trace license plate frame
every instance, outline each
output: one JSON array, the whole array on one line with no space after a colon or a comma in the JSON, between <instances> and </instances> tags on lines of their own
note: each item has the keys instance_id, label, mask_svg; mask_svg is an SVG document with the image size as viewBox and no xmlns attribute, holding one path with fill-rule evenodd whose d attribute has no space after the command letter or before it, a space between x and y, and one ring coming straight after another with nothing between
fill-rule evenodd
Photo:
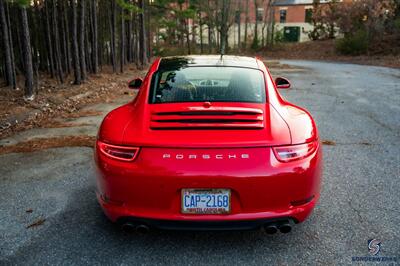
<instances>
[{"instance_id":1,"label":"license plate frame","mask_svg":"<svg viewBox=\"0 0 400 266\"><path fill-rule=\"evenodd\" d=\"M200 189L186 188L181 190L181 213L186 214L209 215L214 215L229 214L231 211L231 190L223 188L215 189ZM189 196L189 198L196 195L200 197L200 201L196 197L196 207L188 207L185 201L185 196ZM227 206L225 206L224 196L227 196ZM218 206L218 203L222 201L222 206ZM207 204L212 204L212 206L208 206ZM198 205L200 202L200 208ZM223 196L221 197L218 198L218 196Z\"/></svg>"}]
</instances>

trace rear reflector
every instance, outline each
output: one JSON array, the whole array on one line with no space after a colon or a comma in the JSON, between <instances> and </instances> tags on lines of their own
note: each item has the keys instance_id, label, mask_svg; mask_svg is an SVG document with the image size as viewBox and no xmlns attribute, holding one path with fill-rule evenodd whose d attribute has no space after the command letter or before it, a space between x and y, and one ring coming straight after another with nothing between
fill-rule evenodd
<instances>
[{"instance_id":1,"label":"rear reflector","mask_svg":"<svg viewBox=\"0 0 400 266\"><path fill-rule=\"evenodd\" d=\"M101 195L100 194L101 201L102 199L105 203L114 205L119 206L123 205L123 202L121 201L112 200L105 194Z\"/></svg>"},{"instance_id":2,"label":"rear reflector","mask_svg":"<svg viewBox=\"0 0 400 266\"><path fill-rule=\"evenodd\" d=\"M129 147L123 146L111 145L97 140L97 144L101 152L108 157L118 160L125 161L133 161L136 157L139 151L139 147Z\"/></svg>"},{"instance_id":3,"label":"rear reflector","mask_svg":"<svg viewBox=\"0 0 400 266\"><path fill-rule=\"evenodd\" d=\"M305 199L294 201L291 202L291 205L294 206L300 206L308 203L312 201L315 197L313 194L311 197Z\"/></svg>"},{"instance_id":4,"label":"rear reflector","mask_svg":"<svg viewBox=\"0 0 400 266\"><path fill-rule=\"evenodd\" d=\"M281 162L289 162L302 159L307 157L311 154L317 149L318 145L318 141L314 141L309 143L304 144L287 146L273 147L273 151L277 159Z\"/></svg>"}]
</instances>

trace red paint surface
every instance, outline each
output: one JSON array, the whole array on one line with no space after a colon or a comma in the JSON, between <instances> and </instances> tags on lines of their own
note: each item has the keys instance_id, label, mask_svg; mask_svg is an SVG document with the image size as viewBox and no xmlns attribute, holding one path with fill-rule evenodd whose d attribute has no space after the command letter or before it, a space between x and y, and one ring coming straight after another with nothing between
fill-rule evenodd
<instances>
[{"instance_id":1,"label":"red paint surface","mask_svg":"<svg viewBox=\"0 0 400 266\"><path fill-rule=\"evenodd\" d=\"M117 160L100 152L98 144L96 147L95 158L97 169L98 199L106 215L113 221L129 216L153 219L202 221L245 220L290 217L302 222L309 216L319 197L322 157L321 145L305 158L288 162L278 161L272 147L306 143L318 140L318 132L314 121L308 112L284 100L276 88L267 69L261 61L257 61L259 68L265 74L267 103L184 103L148 104L149 84L152 75L157 69L160 60L156 60L151 67L135 100L109 113L101 125L98 136L99 141L113 145L135 147L140 149L133 162ZM223 122L216 128L198 128L196 123L187 126L191 129L172 124L173 129L158 128L155 117L164 112L201 111L209 110L253 111L257 122L244 122L235 129L225 128ZM200 188L205 189L220 188L231 190L231 210L230 214L212 215L181 214L181 192L182 188ZM290 202L302 202L305 198L313 201L299 206L292 206Z\"/></svg>"}]
</instances>

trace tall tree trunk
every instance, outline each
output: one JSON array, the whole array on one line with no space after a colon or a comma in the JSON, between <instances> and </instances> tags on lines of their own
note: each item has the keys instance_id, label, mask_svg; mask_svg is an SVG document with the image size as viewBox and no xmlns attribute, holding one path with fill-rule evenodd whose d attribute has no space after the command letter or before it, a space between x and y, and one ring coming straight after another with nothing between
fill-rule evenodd
<instances>
[{"instance_id":1,"label":"tall tree trunk","mask_svg":"<svg viewBox=\"0 0 400 266\"><path fill-rule=\"evenodd\" d=\"M199 23L200 39L200 53L202 54L204 53L203 42L203 24L201 12L200 10L198 14L199 16Z\"/></svg>"},{"instance_id":2,"label":"tall tree trunk","mask_svg":"<svg viewBox=\"0 0 400 266\"><path fill-rule=\"evenodd\" d=\"M268 29L269 27L268 38L267 43L272 46L274 44L274 40L275 22L275 17L274 8L272 7L273 1L271 0L268 5L269 11L270 12L269 17L269 24Z\"/></svg>"},{"instance_id":3,"label":"tall tree trunk","mask_svg":"<svg viewBox=\"0 0 400 266\"><path fill-rule=\"evenodd\" d=\"M220 33L221 43L220 50L220 54L223 55L225 54L227 45L228 29L228 20L229 4L230 4L229 0L223 0L222 13L221 29Z\"/></svg>"},{"instance_id":4,"label":"tall tree trunk","mask_svg":"<svg viewBox=\"0 0 400 266\"><path fill-rule=\"evenodd\" d=\"M93 72L96 73L98 72L98 63L99 65L98 58L98 35L97 8L97 0L92 0L92 21L93 27L92 25L93 30L92 35L92 45L93 65Z\"/></svg>"},{"instance_id":5,"label":"tall tree trunk","mask_svg":"<svg viewBox=\"0 0 400 266\"><path fill-rule=\"evenodd\" d=\"M208 53L211 54L212 52L212 34L213 36L212 26L213 26L211 21L209 17L208 17L207 21L208 21L207 25L208 31ZM210 6L210 0L208 0L208 6Z\"/></svg>"},{"instance_id":6,"label":"tall tree trunk","mask_svg":"<svg viewBox=\"0 0 400 266\"><path fill-rule=\"evenodd\" d=\"M86 80L87 74L86 64L85 45L85 8L86 0L79 0L80 6L80 34L79 32L80 40L79 38L80 46L80 60L81 72L81 76L83 81Z\"/></svg>"},{"instance_id":7,"label":"tall tree trunk","mask_svg":"<svg viewBox=\"0 0 400 266\"><path fill-rule=\"evenodd\" d=\"M60 33L61 37L60 41L60 45L62 53L61 58L62 60L63 72L68 73L68 62L67 49L66 30L64 22L64 1L62 1L58 3L58 13L60 17L59 16Z\"/></svg>"},{"instance_id":8,"label":"tall tree trunk","mask_svg":"<svg viewBox=\"0 0 400 266\"><path fill-rule=\"evenodd\" d=\"M41 66L40 64L40 69L49 73L51 72L49 61L49 52L47 48L47 42L46 25L47 25L46 21L45 8L41 8L37 10L37 15L40 21L41 32L39 40L40 40L40 45L41 49L40 56L40 60ZM38 5L42 5L42 3L38 1Z\"/></svg>"},{"instance_id":9,"label":"tall tree trunk","mask_svg":"<svg viewBox=\"0 0 400 266\"><path fill-rule=\"evenodd\" d=\"M4 0L0 0L0 13L1 25L3 37L3 41L5 56L6 66L5 64L6 73L6 77L7 85L13 85L14 83L14 79L12 65L11 50L10 45L8 25L6 17L5 10Z\"/></svg>"},{"instance_id":10,"label":"tall tree trunk","mask_svg":"<svg viewBox=\"0 0 400 266\"><path fill-rule=\"evenodd\" d=\"M124 71L124 67L126 55L125 48L125 24L124 13L124 9L121 7L120 6L121 12L121 24L120 43L120 72L123 73Z\"/></svg>"},{"instance_id":11,"label":"tall tree trunk","mask_svg":"<svg viewBox=\"0 0 400 266\"><path fill-rule=\"evenodd\" d=\"M34 9L32 13L32 17L33 31L34 32L36 33L34 37L33 46L33 64L34 68L35 84L35 93L38 94L39 88L39 78L40 56L41 52L40 41L41 36L40 21L40 14L38 10L38 1L36 0L34 2Z\"/></svg>"},{"instance_id":12,"label":"tall tree trunk","mask_svg":"<svg viewBox=\"0 0 400 266\"><path fill-rule=\"evenodd\" d=\"M243 45L246 50L247 46L247 41L248 31L249 15L249 0L246 0L246 4L245 19L245 24L244 41L244 45Z\"/></svg>"},{"instance_id":13,"label":"tall tree trunk","mask_svg":"<svg viewBox=\"0 0 400 266\"><path fill-rule=\"evenodd\" d=\"M87 71L92 72L93 72L92 63L93 62L92 59L90 51L90 45L91 47L89 40L90 40L89 35L89 28L90 22L88 21L85 27L85 57L86 67Z\"/></svg>"},{"instance_id":14,"label":"tall tree trunk","mask_svg":"<svg viewBox=\"0 0 400 266\"><path fill-rule=\"evenodd\" d=\"M130 18L127 25L128 25L127 34L127 58L129 63L131 63L133 61L133 57L132 46L133 46L132 41L132 14L130 11Z\"/></svg>"},{"instance_id":15,"label":"tall tree trunk","mask_svg":"<svg viewBox=\"0 0 400 266\"><path fill-rule=\"evenodd\" d=\"M238 30L238 50L241 50L241 15L242 9L241 2L239 2L239 9L237 14L236 15Z\"/></svg>"},{"instance_id":16,"label":"tall tree trunk","mask_svg":"<svg viewBox=\"0 0 400 266\"><path fill-rule=\"evenodd\" d=\"M133 48L134 46L133 53L133 57L137 68L138 68L140 63L139 46L139 25L138 21L139 19L137 14L134 14L134 18L133 41Z\"/></svg>"},{"instance_id":17,"label":"tall tree trunk","mask_svg":"<svg viewBox=\"0 0 400 266\"><path fill-rule=\"evenodd\" d=\"M10 14L9 9L9 5L7 2L6 6L6 10L7 22L9 26L8 29L9 40L11 56L12 63L11 68L12 66L13 82L11 85L12 85L13 89L16 89L17 84L16 75L15 56L14 53L14 47L12 33L11 29Z\"/></svg>"},{"instance_id":18,"label":"tall tree trunk","mask_svg":"<svg viewBox=\"0 0 400 266\"><path fill-rule=\"evenodd\" d=\"M140 62L142 69L148 62L148 60L146 48L147 48L146 43L146 34L145 23L145 19L144 8L145 10L144 0L139 0L139 6L142 10L139 15L139 52Z\"/></svg>"},{"instance_id":19,"label":"tall tree trunk","mask_svg":"<svg viewBox=\"0 0 400 266\"><path fill-rule=\"evenodd\" d=\"M30 38L29 26L28 22L28 18L26 10L24 7L20 7L21 15L22 33L23 51L25 66L25 79L26 77L25 86L25 95L28 99L32 99L33 97L33 69L32 56Z\"/></svg>"},{"instance_id":20,"label":"tall tree trunk","mask_svg":"<svg viewBox=\"0 0 400 266\"><path fill-rule=\"evenodd\" d=\"M115 0L111 0L110 20L110 24L111 42L111 52L110 50L111 56L111 61L114 74L116 71L116 5Z\"/></svg>"},{"instance_id":21,"label":"tall tree trunk","mask_svg":"<svg viewBox=\"0 0 400 266\"><path fill-rule=\"evenodd\" d=\"M47 43L48 55L48 59L50 67L50 73L52 78L56 77L55 76L55 63L53 49L53 45L51 35L50 19L50 15L48 5L49 4L47 0L43 3L45 4L46 22L46 35Z\"/></svg>"},{"instance_id":22,"label":"tall tree trunk","mask_svg":"<svg viewBox=\"0 0 400 266\"><path fill-rule=\"evenodd\" d=\"M211 54L212 52L212 34L211 23L209 23L208 25L207 23L208 31L208 53Z\"/></svg>"},{"instance_id":23,"label":"tall tree trunk","mask_svg":"<svg viewBox=\"0 0 400 266\"><path fill-rule=\"evenodd\" d=\"M190 21L192 22L191 25L191 34L192 38L191 40L192 46L191 51L192 49L192 52L196 53L197 39L197 28L196 23L194 18ZM188 25L190 26L189 19L188 21Z\"/></svg>"},{"instance_id":24,"label":"tall tree trunk","mask_svg":"<svg viewBox=\"0 0 400 266\"><path fill-rule=\"evenodd\" d=\"M185 22L183 18L179 19L178 36L180 43L181 48L184 49L184 30L186 29L184 25ZM180 13L183 13L183 3L182 1L178 1Z\"/></svg>"},{"instance_id":25,"label":"tall tree trunk","mask_svg":"<svg viewBox=\"0 0 400 266\"><path fill-rule=\"evenodd\" d=\"M16 55L14 59L14 63L16 68L16 72L20 73L21 74L25 68L23 56L22 38L21 31L22 26L21 25L21 20L19 19L15 22L13 21L14 24L16 29L14 33L14 37L16 40L17 45L18 49L14 49L16 50ZM20 13L19 9L15 10L19 13L12 12L14 16L19 14ZM11 35L13 34L8 34Z\"/></svg>"},{"instance_id":26,"label":"tall tree trunk","mask_svg":"<svg viewBox=\"0 0 400 266\"><path fill-rule=\"evenodd\" d=\"M216 33L216 39L215 37L216 43L216 47L220 47L220 31L218 30L214 33Z\"/></svg>"},{"instance_id":27,"label":"tall tree trunk","mask_svg":"<svg viewBox=\"0 0 400 266\"><path fill-rule=\"evenodd\" d=\"M187 47L187 51L190 56L191 52L190 39L188 24L187 19L183 19L184 26L185 32L186 41Z\"/></svg>"},{"instance_id":28,"label":"tall tree trunk","mask_svg":"<svg viewBox=\"0 0 400 266\"><path fill-rule=\"evenodd\" d=\"M52 25L54 33L54 41L55 59L59 81L62 83L64 83L63 73L61 61L61 53L60 42L58 26L57 20L58 16L57 11L57 0L53 0L52 3L52 9L53 13L52 20Z\"/></svg>"},{"instance_id":29,"label":"tall tree trunk","mask_svg":"<svg viewBox=\"0 0 400 266\"><path fill-rule=\"evenodd\" d=\"M261 40L262 47L265 47L266 43L266 34L268 34L268 13L266 13L267 14L263 17L262 32L262 42ZM268 12L268 10L266 11Z\"/></svg>"},{"instance_id":30,"label":"tall tree trunk","mask_svg":"<svg viewBox=\"0 0 400 266\"><path fill-rule=\"evenodd\" d=\"M66 4L65 0L62 0L59 4L59 10L61 30L62 38L63 63L65 72L69 74L71 70L69 44L70 43L69 38L69 32L66 14Z\"/></svg>"},{"instance_id":31,"label":"tall tree trunk","mask_svg":"<svg viewBox=\"0 0 400 266\"><path fill-rule=\"evenodd\" d=\"M63 0L63 20L64 26L66 33L65 32L66 40L66 45L67 65L67 71L69 75L70 73L72 68L71 61L72 56L71 53L71 47L70 34L69 19L67 10L67 4L66 0Z\"/></svg>"},{"instance_id":32,"label":"tall tree trunk","mask_svg":"<svg viewBox=\"0 0 400 266\"><path fill-rule=\"evenodd\" d=\"M150 58L151 56L152 49L151 40L150 16L149 11L150 13L150 8L146 6L146 2L149 6L152 1L148 1L150 0L144 2L144 9L146 12L145 16L146 20L146 24L145 28L147 29L146 32L147 33L146 36L147 40L146 41L147 48L146 50L147 54L147 58Z\"/></svg>"},{"instance_id":33,"label":"tall tree trunk","mask_svg":"<svg viewBox=\"0 0 400 266\"><path fill-rule=\"evenodd\" d=\"M93 28L92 7L92 2L88 0L88 6L87 13L88 13L86 21L87 24L85 32L85 49L87 69L88 71L93 73Z\"/></svg>"},{"instance_id":34,"label":"tall tree trunk","mask_svg":"<svg viewBox=\"0 0 400 266\"><path fill-rule=\"evenodd\" d=\"M72 9L72 45L73 49L72 49L74 68L74 75L75 79L74 84L79 85L81 84L81 76L80 61L79 56L78 35L78 24L77 5L76 0L71 0L70 2Z\"/></svg>"},{"instance_id":35,"label":"tall tree trunk","mask_svg":"<svg viewBox=\"0 0 400 266\"><path fill-rule=\"evenodd\" d=\"M258 41L259 43L258 36L258 4L257 0L254 0L255 11L256 13L255 19L254 36L252 47L253 48L255 49L258 48L259 44Z\"/></svg>"}]
</instances>

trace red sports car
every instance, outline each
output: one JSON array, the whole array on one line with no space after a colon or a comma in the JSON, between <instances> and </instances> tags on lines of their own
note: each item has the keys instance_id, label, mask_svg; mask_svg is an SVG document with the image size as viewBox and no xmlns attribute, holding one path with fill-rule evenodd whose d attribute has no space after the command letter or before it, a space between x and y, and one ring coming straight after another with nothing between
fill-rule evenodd
<instances>
[{"instance_id":1,"label":"red sports car","mask_svg":"<svg viewBox=\"0 0 400 266\"><path fill-rule=\"evenodd\" d=\"M262 61L255 58L231 56L184 56L156 59L143 81L140 77L128 83L130 88L139 89L137 97L133 101L110 112L101 124L95 151L95 159L97 167L97 197L108 219L122 224L125 228L146 231L150 228L209 230L240 230L265 228L266 233L289 232L293 224L303 222L311 213L319 197L322 162L322 152L315 122L307 111L284 100L276 89L287 89L291 86L286 78L278 78L274 81Z\"/></svg>"}]
</instances>

